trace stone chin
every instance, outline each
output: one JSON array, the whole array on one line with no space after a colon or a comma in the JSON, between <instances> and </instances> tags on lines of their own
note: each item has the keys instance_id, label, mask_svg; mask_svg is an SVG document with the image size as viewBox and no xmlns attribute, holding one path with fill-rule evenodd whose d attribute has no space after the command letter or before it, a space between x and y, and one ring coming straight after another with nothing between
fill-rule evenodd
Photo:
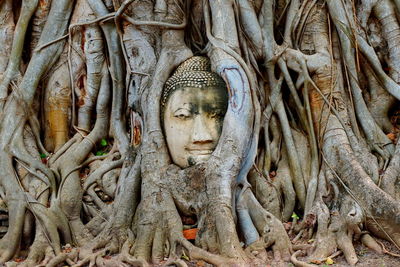
<instances>
[{"instance_id":1,"label":"stone chin","mask_svg":"<svg viewBox=\"0 0 400 267\"><path fill-rule=\"evenodd\" d=\"M211 153L208 154L198 155L189 156L188 159L188 166L192 166L197 164L205 162L211 157Z\"/></svg>"}]
</instances>

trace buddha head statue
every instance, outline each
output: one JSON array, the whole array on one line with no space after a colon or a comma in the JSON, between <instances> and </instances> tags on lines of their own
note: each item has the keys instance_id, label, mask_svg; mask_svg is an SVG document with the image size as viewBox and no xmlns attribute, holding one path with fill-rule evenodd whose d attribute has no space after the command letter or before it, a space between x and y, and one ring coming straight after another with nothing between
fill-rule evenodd
<instances>
[{"instance_id":1,"label":"buddha head statue","mask_svg":"<svg viewBox=\"0 0 400 267\"><path fill-rule=\"evenodd\" d=\"M161 100L161 118L168 148L172 159L175 164L183 168L191 166L209 159L217 144L222 130L224 116L227 110L228 102L228 95L226 85L222 78L211 70L211 66L208 58L199 56L194 56L183 62L175 71L165 84Z\"/></svg>"}]
</instances>

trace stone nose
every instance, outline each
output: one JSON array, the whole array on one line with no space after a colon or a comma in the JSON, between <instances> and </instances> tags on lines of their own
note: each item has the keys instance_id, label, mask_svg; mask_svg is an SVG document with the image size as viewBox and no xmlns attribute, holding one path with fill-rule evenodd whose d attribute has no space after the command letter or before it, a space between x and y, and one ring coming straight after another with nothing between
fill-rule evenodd
<instances>
[{"instance_id":1,"label":"stone nose","mask_svg":"<svg viewBox=\"0 0 400 267\"><path fill-rule=\"evenodd\" d=\"M192 131L192 139L193 143L209 143L213 141L213 139L210 131L202 116L201 115L197 115L194 119L194 123Z\"/></svg>"}]
</instances>

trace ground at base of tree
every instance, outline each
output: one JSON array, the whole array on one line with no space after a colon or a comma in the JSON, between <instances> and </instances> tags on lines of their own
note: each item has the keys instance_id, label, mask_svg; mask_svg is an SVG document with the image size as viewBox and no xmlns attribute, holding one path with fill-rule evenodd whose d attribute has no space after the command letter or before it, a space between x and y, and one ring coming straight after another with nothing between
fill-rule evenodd
<instances>
[{"instance_id":1,"label":"ground at base of tree","mask_svg":"<svg viewBox=\"0 0 400 267\"><path fill-rule=\"evenodd\" d=\"M399 255L399 257L392 256L387 254L379 254L373 251L365 246L359 242L354 242L355 249L359 260L355 267L400 267L400 252L393 244L387 241L382 239L377 238L375 239L382 243L389 252ZM327 267L346 267L350 266L346 261L345 257L341 254L333 259L333 264L322 263L314 266ZM203 261L192 261L187 263L189 267L213 267L214 265L206 263ZM291 263L287 263L282 265L277 265L273 262L265 265L265 267L272 267L281 266L294 267L295 265ZM273 258L272 251L269 251L268 254L271 259ZM299 257L300 260L305 260L305 258ZM303 241L298 244L304 243Z\"/></svg>"},{"instance_id":2,"label":"ground at base of tree","mask_svg":"<svg viewBox=\"0 0 400 267\"><path fill-rule=\"evenodd\" d=\"M386 250L393 254L397 254L398 257L386 254L379 254L373 251L362 244L358 241L354 243L355 250L359 260L355 266L356 267L400 267L400 251L391 243L387 241L382 239L376 238L376 240L380 242L384 246ZM314 266L327 267L346 267L350 266L346 261L345 257L341 254L334 258L332 264L328 264L325 262L318 264L314 264ZM289 262L285 263L278 263L273 261L273 255L272 251L268 251L268 256L272 260L266 263L265 267L294 267L295 265ZM190 261L186 260L183 257L182 260L190 267L214 267L214 265L205 262L200 260ZM13 267L25 259L23 258L17 258L12 261L8 262L4 265L8 267ZM163 261L158 265L153 265L156 267L166 266L167 261ZM295 243L298 245L301 244L307 244L307 240L301 240ZM299 257L298 260L306 261L306 258ZM111 258L115 256L105 256ZM173 265L167 265L170 266L175 266Z\"/></svg>"},{"instance_id":3,"label":"ground at base of tree","mask_svg":"<svg viewBox=\"0 0 400 267\"><path fill-rule=\"evenodd\" d=\"M355 266L358 267L400 267L400 257L396 257L386 254L379 254L369 249L360 242L354 242L355 249L359 260ZM342 253L341 255L333 259L335 264L329 265L325 263L318 266L329 267L327 266L338 267L345 267L350 266L346 261ZM400 254L400 252L394 245L387 241L382 239L376 238L376 240L380 241L390 253ZM287 266L295 266L289 264Z\"/></svg>"}]
</instances>

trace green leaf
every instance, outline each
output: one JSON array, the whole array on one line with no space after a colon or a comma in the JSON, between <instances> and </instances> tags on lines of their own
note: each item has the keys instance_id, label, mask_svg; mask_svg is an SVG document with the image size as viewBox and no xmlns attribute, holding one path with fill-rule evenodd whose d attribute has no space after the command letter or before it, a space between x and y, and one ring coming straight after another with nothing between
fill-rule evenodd
<instances>
[{"instance_id":1,"label":"green leaf","mask_svg":"<svg viewBox=\"0 0 400 267\"><path fill-rule=\"evenodd\" d=\"M46 154L42 153L40 153L40 158L42 159L47 157Z\"/></svg>"},{"instance_id":2,"label":"green leaf","mask_svg":"<svg viewBox=\"0 0 400 267\"><path fill-rule=\"evenodd\" d=\"M327 258L325 263L328 265L330 265L334 264L334 260L333 262L332 258L328 257Z\"/></svg>"},{"instance_id":3,"label":"green leaf","mask_svg":"<svg viewBox=\"0 0 400 267\"><path fill-rule=\"evenodd\" d=\"M100 156L108 154L106 152L99 150L101 151L97 151L95 154L96 156Z\"/></svg>"},{"instance_id":4,"label":"green leaf","mask_svg":"<svg viewBox=\"0 0 400 267\"><path fill-rule=\"evenodd\" d=\"M108 143L106 139L103 138L102 140L101 138L100 145L104 147L105 145L106 147Z\"/></svg>"},{"instance_id":5,"label":"green leaf","mask_svg":"<svg viewBox=\"0 0 400 267\"><path fill-rule=\"evenodd\" d=\"M293 214L292 213L291 218L296 219L297 219L298 221L299 217L294 211Z\"/></svg>"},{"instance_id":6,"label":"green leaf","mask_svg":"<svg viewBox=\"0 0 400 267\"><path fill-rule=\"evenodd\" d=\"M183 252L182 256L180 257L183 259L187 261L190 261L190 258Z\"/></svg>"}]
</instances>

